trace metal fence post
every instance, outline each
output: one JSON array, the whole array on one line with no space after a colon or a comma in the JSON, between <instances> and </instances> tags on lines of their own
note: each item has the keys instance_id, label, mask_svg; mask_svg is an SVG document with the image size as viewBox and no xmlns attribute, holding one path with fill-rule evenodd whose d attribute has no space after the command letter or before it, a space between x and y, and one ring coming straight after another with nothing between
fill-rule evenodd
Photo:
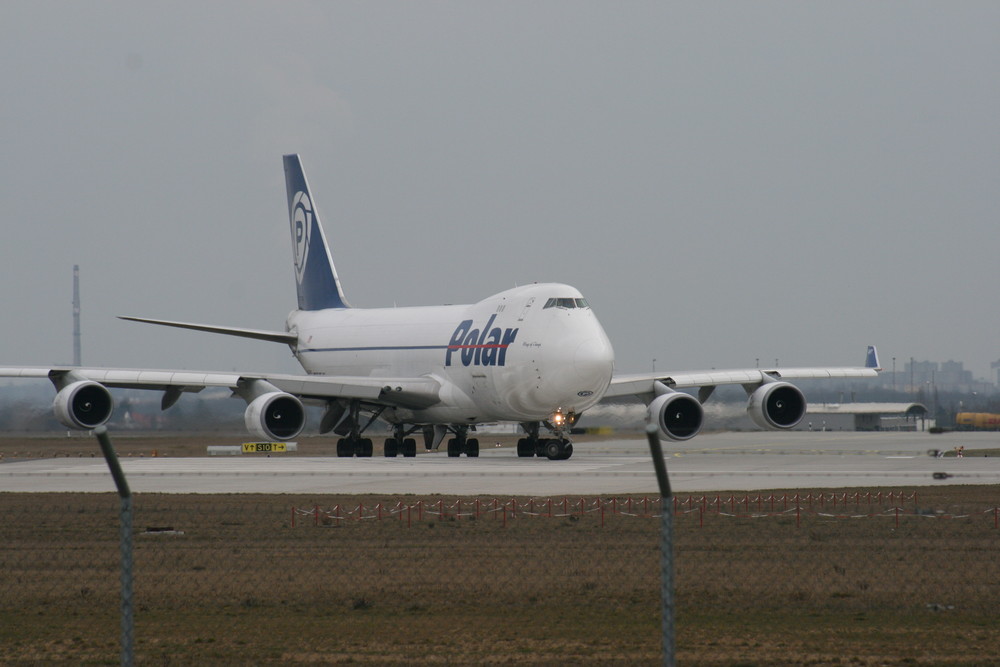
<instances>
[{"instance_id":1,"label":"metal fence post","mask_svg":"<svg viewBox=\"0 0 1000 667\"><path fill-rule=\"evenodd\" d=\"M663 651L663 666L674 667L676 662L675 615L674 592L673 531L673 518L672 495L660 441L658 435L658 427L654 424L647 426L646 431L661 496L660 570L661 574L661 620Z\"/></svg>"},{"instance_id":2,"label":"metal fence post","mask_svg":"<svg viewBox=\"0 0 1000 667\"><path fill-rule=\"evenodd\" d=\"M105 426L101 425L93 431L99 442L120 497L120 544L121 566L121 664L125 667L132 667L134 659L133 547L133 522L131 493Z\"/></svg>"}]
</instances>

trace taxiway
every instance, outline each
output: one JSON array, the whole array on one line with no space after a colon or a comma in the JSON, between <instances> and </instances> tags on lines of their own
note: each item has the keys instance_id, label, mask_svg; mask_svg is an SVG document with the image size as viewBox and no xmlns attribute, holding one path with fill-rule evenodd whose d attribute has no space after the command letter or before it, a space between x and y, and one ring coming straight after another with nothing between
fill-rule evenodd
<instances>
[{"instance_id":1,"label":"taxiway","mask_svg":"<svg viewBox=\"0 0 1000 667\"><path fill-rule=\"evenodd\" d=\"M518 459L510 447L490 448L485 437L479 459L448 458L444 452L420 453L416 459L373 457L368 459L284 455L222 457L121 459L131 490L141 493L430 494L494 494L531 495L656 493L656 481L646 440L637 438L578 443L571 460ZM705 434L684 443L663 442L672 488L677 492L735 490L910 486L941 484L1000 484L1000 457L954 457L953 449L961 445L970 450L995 448L1000 438L994 433L967 433L957 434L822 432ZM44 459L0 464L0 492L106 492L114 489L106 464L100 457ZM950 454L938 459L928 453L939 448Z\"/></svg>"}]
</instances>

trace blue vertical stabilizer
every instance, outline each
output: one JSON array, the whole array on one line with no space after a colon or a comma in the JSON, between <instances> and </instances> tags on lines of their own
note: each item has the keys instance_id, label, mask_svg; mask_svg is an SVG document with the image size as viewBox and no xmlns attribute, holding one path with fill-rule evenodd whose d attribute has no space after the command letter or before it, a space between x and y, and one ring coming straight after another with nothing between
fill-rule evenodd
<instances>
[{"instance_id":1,"label":"blue vertical stabilizer","mask_svg":"<svg viewBox=\"0 0 1000 667\"><path fill-rule=\"evenodd\" d=\"M303 310L315 310L349 307L342 290L331 255L329 246L298 155L292 154L283 156L298 300L298 309Z\"/></svg>"},{"instance_id":2,"label":"blue vertical stabilizer","mask_svg":"<svg viewBox=\"0 0 1000 667\"><path fill-rule=\"evenodd\" d=\"M865 367L880 370L882 369L878 356L876 347L873 345L868 346L866 358Z\"/></svg>"}]
</instances>

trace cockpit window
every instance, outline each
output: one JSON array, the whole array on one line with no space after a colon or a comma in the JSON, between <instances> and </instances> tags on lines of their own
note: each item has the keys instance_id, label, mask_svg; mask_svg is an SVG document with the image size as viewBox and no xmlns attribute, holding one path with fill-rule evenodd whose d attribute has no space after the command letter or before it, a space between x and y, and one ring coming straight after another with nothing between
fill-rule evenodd
<instances>
[{"instance_id":1,"label":"cockpit window","mask_svg":"<svg viewBox=\"0 0 1000 667\"><path fill-rule=\"evenodd\" d=\"M545 309L554 307L571 309L574 308L590 308L589 304L586 299L578 298L549 298L544 306Z\"/></svg>"}]
</instances>

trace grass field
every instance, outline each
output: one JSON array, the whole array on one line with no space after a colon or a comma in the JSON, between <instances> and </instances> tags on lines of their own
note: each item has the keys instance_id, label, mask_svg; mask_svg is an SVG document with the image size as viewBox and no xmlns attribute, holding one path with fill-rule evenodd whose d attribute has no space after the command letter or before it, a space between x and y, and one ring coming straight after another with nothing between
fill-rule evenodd
<instances>
[{"instance_id":1,"label":"grass field","mask_svg":"<svg viewBox=\"0 0 1000 667\"><path fill-rule=\"evenodd\" d=\"M135 498L135 644L139 664L658 664L660 657L658 518L640 515L641 499L633 499L632 516L591 510L596 499L570 499L565 517L557 499L553 517L483 511L470 517L473 499L462 498L464 516L454 517L454 498L391 497L191 496L144 494ZM1000 651L998 531L989 508L999 503L992 487L935 487L907 502L898 527L888 505L841 512L739 512L683 511L676 516L677 642L680 664L727 665L846 664L991 664ZM1 494L0 499L0 664L116 664L119 644L118 498L111 494ZM360 506L367 507L366 518L335 519ZM328 510L301 515L292 528L293 507ZM628 499L618 498L614 507L624 512Z\"/></svg>"}]
</instances>

